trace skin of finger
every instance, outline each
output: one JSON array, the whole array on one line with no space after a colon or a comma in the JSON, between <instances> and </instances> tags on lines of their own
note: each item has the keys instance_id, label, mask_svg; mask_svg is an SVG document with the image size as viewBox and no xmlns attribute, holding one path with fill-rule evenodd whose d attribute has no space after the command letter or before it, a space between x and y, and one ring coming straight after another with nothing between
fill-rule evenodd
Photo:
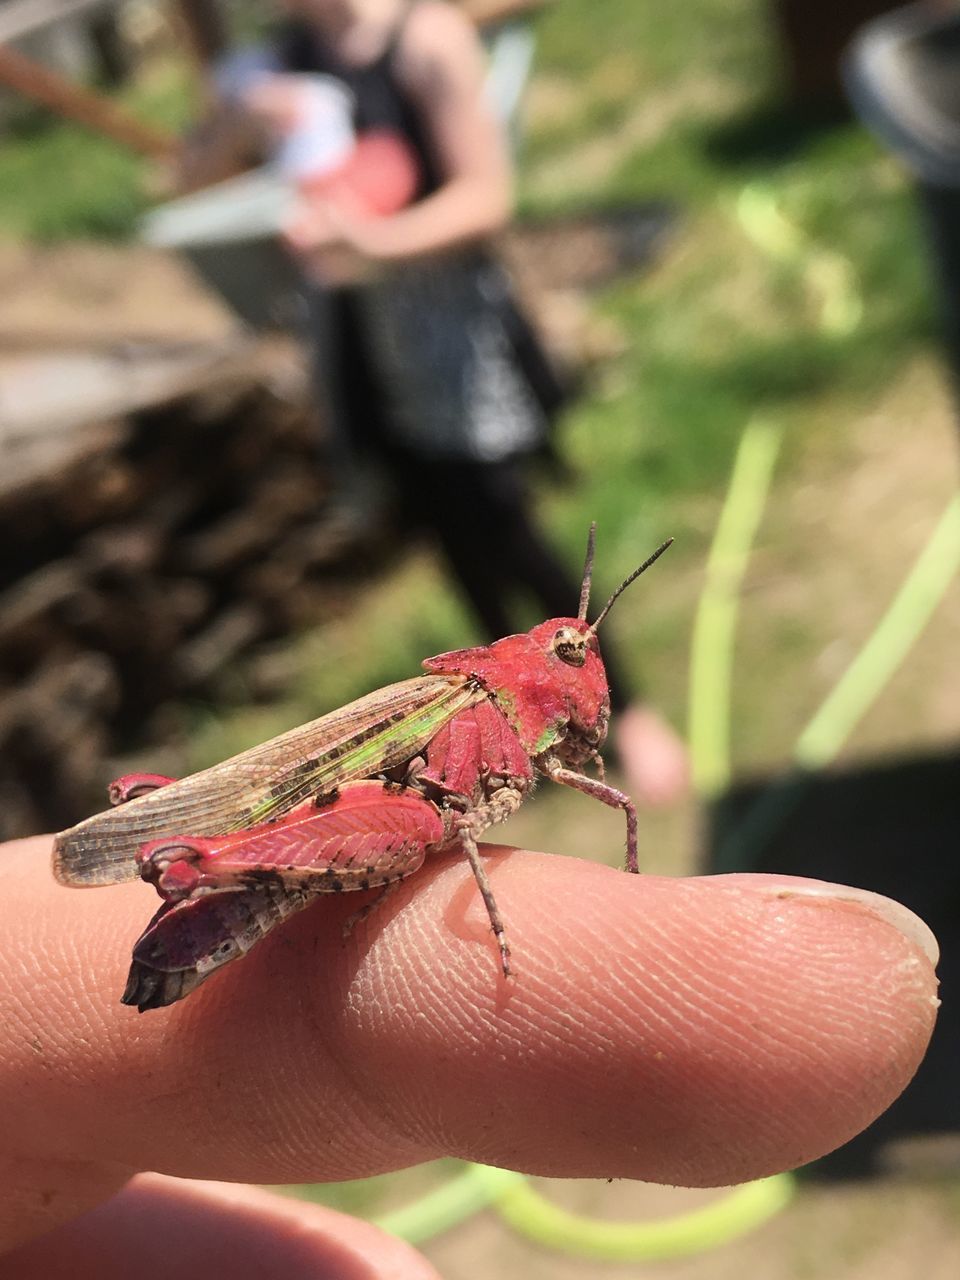
<instances>
[{"instance_id":1,"label":"skin of finger","mask_svg":"<svg viewBox=\"0 0 960 1280\"><path fill-rule=\"evenodd\" d=\"M473 878L460 859L434 860L343 943L340 923L359 903L353 895L317 902L179 1006L141 1016L119 1004L131 944L156 901L142 884L82 891L60 888L48 877L48 844L26 842L6 848L0 871L6 942L0 961L0 1088L18 1104L0 1116L0 1143L40 1160L83 1159L180 1175L274 1182L350 1178L451 1154L549 1175L627 1177L693 1185L727 1184L803 1163L844 1142L890 1104L912 1076L923 1054L935 1016L935 976L923 953L882 920L851 904L777 898L757 876L676 880L631 876L592 863L487 848L488 867L513 950L515 976L504 980Z\"/></svg>"},{"instance_id":2,"label":"skin of finger","mask_svg":"<svg viewBox=\"0 0 960 1280\"><path fill-rule=\"evenodd\" d=\"M135 1178L118 1194L90 1212L0 1258L0 1280L57 1280L61 1277L96 1276L98 1280L168 1280L172 1276L229 1276L234 1280L281 1276L286 1280L336 1278L340 1280L437 1280L437 1273L417 1250L371 1225L326 1208L289 1199L250 1186L176 1179L147 1173Z\"/></svg>"}]
</instances>

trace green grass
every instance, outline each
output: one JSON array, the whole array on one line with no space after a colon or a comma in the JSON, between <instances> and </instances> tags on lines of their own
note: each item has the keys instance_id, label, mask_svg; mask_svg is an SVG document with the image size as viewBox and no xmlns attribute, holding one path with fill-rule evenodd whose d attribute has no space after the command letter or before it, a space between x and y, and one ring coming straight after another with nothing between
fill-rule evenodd
<instances>
[{"instance_id":1,"label":"green grass","mask_svg":"<svg viewBox=\"0 0 960 1280\"><path fill-rule=\"evenodd\" d=\"M152 163L117 143L79 125L65 122L38 108L16 123L0 141L0 238L28 238L43 244L77 238L124 239L133 235L139 218L151 202L146 191ZM145 123L179 132L192 115L193 94L184 68L167 62L146 69L119 97L119 104Z\"/></svg>"}]
</instances>

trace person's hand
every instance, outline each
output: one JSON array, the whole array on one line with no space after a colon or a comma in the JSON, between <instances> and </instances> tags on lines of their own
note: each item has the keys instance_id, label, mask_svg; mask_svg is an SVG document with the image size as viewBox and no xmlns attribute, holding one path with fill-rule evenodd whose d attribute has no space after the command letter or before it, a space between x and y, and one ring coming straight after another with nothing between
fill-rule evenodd
<instances>
[{"instance_id":1,"label":"person's hand","mask_svg":"<svg viewBox=\"0 0 960 1280\"><path fill-rule=\"evenodd\" d=\"M628 792L642 805L653 808L665 807L677 803L688 795L690 786L690 766L686 745L678 733L657 710L644 703L635 703L621 710L614 721L613 736L620 766L626 778Z\"/></svg>"},{"instance_id":2,"label":"person's hand","mask_svg":"<svg viewBox=\"0 0 960 1280\"><path fill-rule=\"evenodd\" d=\"M856 1134L900 1093L923 1056L936 1014L935 942L923 923L899 905L853 890L783 877L748 875L679 880L633 876L579 860L487 847L487 862L513 950L514 978L505 980L470 868L458 857L436 856L345 942L340 925L357 908L351 894L319 900L178 1006L140 1016L119 1004L132 944L155 904L143 883L85 892L59 887L50 876L50 840L37 838L0 848L0 1178L0 1277L137 1277L322 1273L415 1276L432 1274L419 1255L340 1215L255 1190L187 1179L277 1183L347 1179L450 1155L560 1177L620 1177L707 1187L750 1179L812 1160Z\"/></svg>"},{"instance_id":3,"label":"person's hand","mask_svg":"<svg viewBox=\"0 0 960 1280\"><path fill-rule=\"evenodd\" d=\"M335 202L315 196L303 196L297 201L284 229L284 242L297 258L308 275L319 283L330 286L356 284L375 276L379 266L390 259L390 219L360 215L359 211L346 209L341 202Z\"/></svg>"}]
</instances>

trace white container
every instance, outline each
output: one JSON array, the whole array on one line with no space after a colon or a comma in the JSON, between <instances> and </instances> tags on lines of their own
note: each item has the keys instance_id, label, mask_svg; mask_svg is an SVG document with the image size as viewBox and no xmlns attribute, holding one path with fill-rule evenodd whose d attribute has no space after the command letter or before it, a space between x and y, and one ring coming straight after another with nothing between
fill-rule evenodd
<instances>
[{"instance_id":1,"label":"white container","mask_svg":"<svg viewBox=\"0 0 960 1280\"><path fill-rule=\"evenodd\" d=\"M356 144L352 121L353 111L353 96L347 88L331 76L302 74L284 76L297 103L297 123L287 136L280 141L272 157L273 164L280 173L294 182L333 171L345 162Z\"/></svg>"},{"instance_id":2,"label":"white container","mask_svg":"<svg viewBox=\"0 0 960 1280\"><path fill-rule=\"evenodd\" d=\"M256 328L288 327L296 317L302 278L289 253L281 245L279 236L297 196L292 184L271 166L240 176L164 204L145 216L140 225L140 237L153 247L180 252L245 322Z\"/></svg>"},{"instance_id":3,"label":"white container","mask_svg":"<svg viewBox=\"0 0 960 1280\"><path fill-rule=\"evenodd\" d=\"M270 89L283 96L295 123L286 135L278 139L271 160L280 172L295 181L335 169L347 158L355 142L353 123L354 97L348 88L334 77L320 73L300 73L284 71L275 52L267 46L256 45L240 49L220 60L214 71L214 81L220 98L239 107L260 89Z\"/></svg>"}]
</instances>

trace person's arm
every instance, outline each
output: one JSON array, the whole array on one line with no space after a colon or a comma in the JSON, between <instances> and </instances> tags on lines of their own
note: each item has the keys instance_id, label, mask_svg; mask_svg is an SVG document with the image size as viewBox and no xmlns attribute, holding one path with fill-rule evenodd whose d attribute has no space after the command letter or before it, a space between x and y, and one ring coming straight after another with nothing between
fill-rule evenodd
<instances>
[{"instance_id":1,"label":"person's arm","mask_svg":"<svg viewBox=\"0 0 960 1280\"><path fill-rule=\"evenodd\" d=\"M389 237L398 257L435 251L466 241L483 238L501 229L509 219L513 202L513 184L510 160L504 132L486 95L486 58L471 22L447 4L423 4L413 14L400 51L398 70L427 127L443 182L437 192L391 218Z\"/></svg>"},{"instance_id":2,"label":"person's arm","mask_svg":"<svg viewBox=\"0 0 960 1280\"><path fill-rule=\"evenodd\" d=\"M460 0L460 6L467 16L479 27L498 24L541 9L551 0Z\"/></svg>"}]
</instances>

